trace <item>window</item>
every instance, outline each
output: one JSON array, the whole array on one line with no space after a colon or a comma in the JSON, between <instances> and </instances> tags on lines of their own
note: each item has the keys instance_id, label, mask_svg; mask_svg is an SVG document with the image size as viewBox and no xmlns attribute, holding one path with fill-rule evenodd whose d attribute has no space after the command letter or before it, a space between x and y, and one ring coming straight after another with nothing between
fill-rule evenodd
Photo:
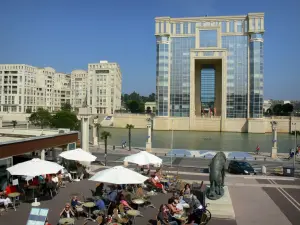
<instances>
[{"instance_id":1,"label":"window","mask_svg":"<svg viewBox=\"0 0 300 225\"><path fill-rule=\"evenodd\" d=\"M222 28L222 32L225 33L227 32L227 22L226 21L222 21L222 25L221 23Z\"/></svg>"},{"instance_id":2,"label":"window","mask_svg":"<svg viewBox=\"0 0 300 225\"><path fill-rule=\"evenodd\" d=\"M184 34L188 34L188 24L186 21L183 25L183 32Z\"/></svg>"},{"instance_id":3,"label":"window","mask_svg":"<svg viewBox=\"0 0 300 225\"><path fill-rule=\"evenodd\" d=\"M258 22L258 30L261 30L261 19L259 17Z\"/></svg>"},{"instance_id":4,"label":"window","mask_svg":"<svg viewBox=\"0 0 300 225\"><path fill-rule=\"evenodd\" d=\"M229 32L235 32L234 29L235 31L234 26L234 21L230 21L229 26Z\"/></svg>"},{"instance_id":5,"label":"window","mask_svg":"<svg viewBox=\"0 0 300 225\"><path fill-rule=\"evenodd\" d=\"M242 21L238 21L236 22L237 26L237 32L241 33L243 31L242 28Z\"/></svg>"},{"instance_id":6,"label":"window","mask_svg":"<svg viewBox=\"0 0 300 225\"><path fill-rule=\"evenodd\" d=\"M191 34L195 34L196 23L191 23Z\"/></svg>"},{"instance_id":7,"label":"window","mask_svg":"<svg viewBox=\"0 0 300 225\"><path fill-rule=\"evenodd\" d=\"M248 32L248 21L246 19L244 22L244 32Z\"/></svg>"},{"instance_id":8,"label":"window","mask_svg":"<svg viewBox=\"0 0 300 225\"><path fill-rule=\"evenodd\" d=\"M217 30L200 30L200 47L217 47Z\"/></svg>"},{"instance_id":9,"label":"window","mask_svg":"<svg viewBox=\"0 0 300 225\"><path fill-rule=\"evenodd\" d=\"M176 23L176 34L180 34L181 26L181 24L180 23Z\"/></svg>"}]
</instances>

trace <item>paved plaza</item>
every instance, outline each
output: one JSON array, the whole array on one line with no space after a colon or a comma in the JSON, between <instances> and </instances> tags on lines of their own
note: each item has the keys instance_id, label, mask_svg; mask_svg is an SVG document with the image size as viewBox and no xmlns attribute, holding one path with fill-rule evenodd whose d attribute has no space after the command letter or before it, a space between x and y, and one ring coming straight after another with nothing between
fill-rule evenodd
<instances>
[{"instance_id":1,"label":"paved plaza","mask_svg":"<svg viewBox=\"0 0 300 225\"><path fill-rule=\"evenodd\" d=\"M300 218L300 180L288 179L280 177L264 177L260 176L256 177L231 176L227 176L226 181L229 191L235 215L235 219L222 219L214 218L208 223L212 225L262 225L266 224L279 225L298 225ZM81 199L83 195L86 198L91 197L91 189L95 188L96 183L91 181L83 180L83 181L72 183L68 183L66 188L61 188L57 196L50 200L41 201L41 208L49 208L49 222L52 224L57 224L60 212L66 202L69 202L72 195L78 195ZM23 224L27 221L31 206L29 203L21 203L16 212L11 210L0 217L0 225L16 225ZM155 219L157 213L157 209L148 208L140 208L144 217L136 219L136 225L156 224ZM201 174L188 174L187 172L179 171L181 179L190 182L199 182L204 181L208 184L208 176ZM157 208L163 203L166 203L171 194L161 194L152 198L152 201ZM98 166L92 166L96 172L105 168ZM83 219L76 220L76 225L85 223ZM88 224L96 224L89 220ZM214 210L211 215L214 217Z\"/></svg>"}]
</instances>

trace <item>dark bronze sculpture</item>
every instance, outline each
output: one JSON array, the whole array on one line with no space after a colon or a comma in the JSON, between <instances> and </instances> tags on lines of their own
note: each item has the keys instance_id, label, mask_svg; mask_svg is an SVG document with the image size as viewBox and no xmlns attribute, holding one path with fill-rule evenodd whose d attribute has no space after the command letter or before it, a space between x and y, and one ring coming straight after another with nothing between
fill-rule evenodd
<instances>
[{"instance_id":1,"label":"dark bronze sculpture","mask_svg":"<svg viewBox=\"0 0 300 225\"><path fill-rule=\"evenodd\" d=\"M224 195L224 188L223 190L224 185L225 169L226 159L226 155L222 152L218 152L213 158L210 165L209 164L210 170L210 176L209 174L210 182L210 186L206 194L207 198L212 200L216 200L220 198Z\"/></svg>"}]
</instances>

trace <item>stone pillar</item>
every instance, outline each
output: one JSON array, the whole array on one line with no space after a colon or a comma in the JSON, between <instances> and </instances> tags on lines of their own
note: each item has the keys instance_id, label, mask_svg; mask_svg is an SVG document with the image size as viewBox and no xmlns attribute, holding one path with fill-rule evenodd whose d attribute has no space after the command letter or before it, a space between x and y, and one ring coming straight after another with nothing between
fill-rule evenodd
<instances>
[{"instance_id":1,"label":"stone pillar","mask_svg":"<svg viewBox=\"0 0 300 225\"><path fill-rule=\"evenodd\" d=\"M0 129L2 126L2 122L3 118L4 117L0 116Z\"/></svg>"},{"instance_id":2,"label":"stone pillar","mask_svg":"<svg viewBox=\"0 0 300 225\"><path fill-rule=\"evenodd\" d=\"M152 137L151 133L152 135L152 130L151 121L147 124L148 136L146 144L146 150L147 152L151 152L152 150Z\"/></svg>"},{"instance_id":3,"label":"stone pillar","mask_svg":"<svg viewBox=\"0 0 300 225\"><path fill-rule=\"evenodd\" d=\"M29 117L26 117L26 127L28 131L29 128Z\"/></svg>"},{"instance_id":4,"label":"stone pillar","mask_svg":"<svg viewBox=\"0 0 300 225\"><path fill-rule=\"evenodd\" d=\"M274 160L274 158L277 158L277 149L278 151L277 147L278 149L277 144L277 128L275 124L272 124L273 137L273 141L272 139L273 143L271 156Z\"/></svg>"},{"instance_id":5,"label":"stone pillar","mask_svg":"<svg viewBox=\"0 0 300 225\"><path fill-rule=\"evenodd\" d=\"M93 126L93 145L96 146L98 145L97 128L94 124Z\"/></svg>"},{"instance_id":6,"label":"stone pillar","mask_svg":"<svg viewBox=\"0 0 300 225\"><path fill-rule=\"evenodd\" d=\"M41 151L41 160L45 160L45 149L44 149L42 150Z\"/></svg>"},{"instance_id":7,"label":"stone pillar","mask_svg":"<svg viewBox=\"0 0 300 225\"><path fill-rule=\"evenodd\" d=\"M81 148L85 151L89 152L89 116L81 116Z\"/></svg>"}]
</instances>

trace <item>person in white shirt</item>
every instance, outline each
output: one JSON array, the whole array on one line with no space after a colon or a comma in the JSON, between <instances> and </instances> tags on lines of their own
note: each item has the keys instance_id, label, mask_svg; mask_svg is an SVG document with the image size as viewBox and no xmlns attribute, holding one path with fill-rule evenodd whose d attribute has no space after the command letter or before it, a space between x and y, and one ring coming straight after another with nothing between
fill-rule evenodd
<instances>
[{"instance_id":1,"label":"person in white shirt","mask_svg":"<svg viewBox=\"0 0 300 225\"><path fill-rule=\"evenodd\" d=\"M1 192L0 190L0 203L3 203L6 211L7 211L8 205L13 203L11 202L13 201L9 200L11 199L5 196L5 191Z\"/></svg>"},{"instance_id":2,"label":"person in white shirt","mask_svg":"<svg viewBox=\"0 0 300 225\"><path fill-rule=\"evenodd\" d=\"M58 181L59 181L57 176L55 175L53 175L52 178L52 182L56 183L57 185Z\"/></svg>"},{"instance_id":3,"label":"person in white shirt","mask_svg":"<svg viewBox=\"0 0 300 225\"><path fill-rule=\"evenodd\" d=\"M66 218L70 218L75 216L75 214L70 207L70 204L68 203L66 203L65 207L60 214L60 217Z\"/></svg>"}]
</instances>

